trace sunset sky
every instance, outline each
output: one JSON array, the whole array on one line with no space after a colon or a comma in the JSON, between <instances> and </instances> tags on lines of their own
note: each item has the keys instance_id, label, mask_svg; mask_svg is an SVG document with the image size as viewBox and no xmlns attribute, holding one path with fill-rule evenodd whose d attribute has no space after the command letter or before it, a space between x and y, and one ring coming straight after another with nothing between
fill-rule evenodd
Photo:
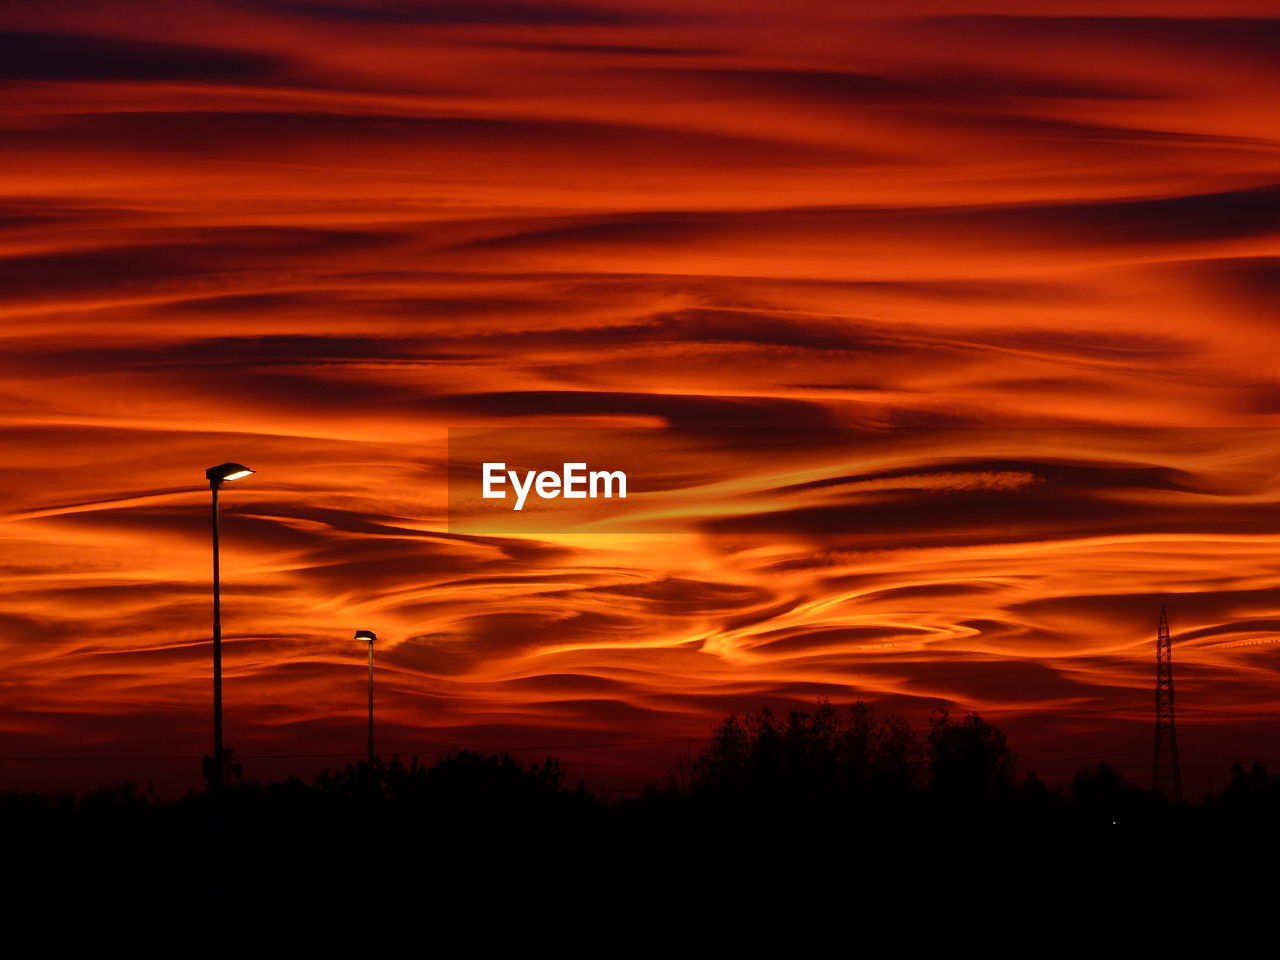
<instances>
[{"instance_id":1,"label":"sunset sky","mask_svg":"<svg viewBox=\"0 0 1280 960\"><path fill-rule=\"evenodd\" d=\"M1053 779L1105 758L1142 784L1150 774L1154 632L1162 603L1174 630L1179 737L1187 793L1195 798L1237 758L1280 762L1280 348L1275 305L1280 289L1280 24L1274 2L963 2L372 0L9 2L3 8L0 296L4 500L0 528L0 786L85 786L126 777L192 787L210 736L208 465L235 459L259 471L224 490L225 737L253 776L305 773L363 755L365 674L357 627L378 631L379 751L431 758L456 746L556 754L590 785L623 791L660 774L728 713L865 699L922 725L932 709L977 710L1005 731L1024 764ZM661 478L662 494L561 526L479 532L449 514L449 436L573 439Z\"/></svg>"}]
</instances>

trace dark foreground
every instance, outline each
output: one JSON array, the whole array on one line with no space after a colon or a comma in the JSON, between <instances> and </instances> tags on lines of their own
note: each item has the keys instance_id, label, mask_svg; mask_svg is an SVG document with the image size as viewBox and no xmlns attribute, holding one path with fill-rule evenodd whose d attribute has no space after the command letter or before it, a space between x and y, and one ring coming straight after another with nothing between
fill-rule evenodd
<instances>
[{"instance_id":1,"label":"dark foreground","mask_svg":"<svg viewBox=\"0 0 1280 960\"><path fill-rule=\"evenodd\" d=\"M1049 787L1032 773L1020 773L1002 734L973 713L958 721L940 714L922 736L897 717L876 718L863 703L842 711L826 705L779 720L767 712L725 722L690 767L632 799L607 801L567 784L556 760L526 766L508 756L457 752L430 766L397 758L324 772L312 781L247 782L228 756L221 805L205 790L167 801L131 782L80 795L0 791L0 840L8 852L122 848L134 855L215 849L230 855L324 848L354 856L392 850L430 857L431 862L537 863L549 870L568 862L722 864L736 862L825 862L943 848L1015 852L1051 847L1061 852L1179 847L1197 843L1207 850L1271 844L1280 828L1280 778L1260 764L1235 765L1225 788L1183 805L1128 783L1107 764L1081 769L1067 788Z\"/></svg>"}]
</instances>

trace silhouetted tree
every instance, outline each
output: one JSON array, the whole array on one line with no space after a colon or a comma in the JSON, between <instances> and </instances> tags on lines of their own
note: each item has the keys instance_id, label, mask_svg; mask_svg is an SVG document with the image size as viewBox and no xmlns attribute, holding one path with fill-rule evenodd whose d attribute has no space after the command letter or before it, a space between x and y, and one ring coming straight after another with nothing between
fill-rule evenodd
<instances>
[{"instance_id":1,"label":"silhouetted tree","mask_svg":"<svg viewBox=\"0 0 1280 960\"><path fill-rule=\"evenodd\" d=\"M222 754L223 789L233 789L244 784L243 766L233 757L234 749L223 749ZM210 755L204 755L201 760L201 768L203 781L206 792L210 790L213 783L216 770L214 758Z\"/></svg>"},{"instance_id":2,"label":"silhouetted tree","mask_svg":"<svg viewBox=\"0 0 1280 960\"><path fill-rule=\"evenodd\" d=\"M945 710L931 716L928 738L929 752L929 793L936 809L950 813L996 813L1012 809L1015 794L1016 757L1008 748L1004 734L986 722L976 713L968 712L960 722L953 722Z\"/></svg>"},{"instance_id":3,"label":"silhouetted tree","mask_svg":"<svg viewBox=\"0 0 1280 960\"><path fill-rule=\"evenodd\" d=\"M1088 823L1131 827L1144 822L1150 823L1157 812L1168 805L1165 799L1154 791L1129 784L1121 773L1104 761L1091 768L1082 768L1075 774L1070 789L1070 809L1076 817Z\"/></svg>"},{"instance_id":4,"label":"silhouetted tree","mask_svg":"<svg viewBox=\"0 0 1280 960\"><path fill-rule=\"evenodd\" d=\"M1232 766L1230 780L1216 798L1216 805L1232 817L1254 821L1259 819L1280 817L1280 776L1270 774L1265 764L1256 760L1247 770L1239 761Z\"/></svg>"},{"instance_id":5,"label":"silhouetted tree","mask_svg":"<svg viewBox=\"0 0 1280 960\"><path fill-rule=\"evenodd\" d=\"M1066 799L1061 790L1048 785L1033 772L1028 771L1017 786L1017 809L1026 821L1042 820L1060 813L1066 808Z\"/></svg>"},{"instance_id":6,"label":"silhouetted tree","mask_svg":"<svg viewBox=\"0 0 1280 960\"><path fill-rule=\"evenodd\" d=\"M901 717L876 718L866 704L859 702L843 713L824 701L813 711L791 711L781 724L767 708L742 720L731 716L718 727L710 743L693 762L689 793L726 811L739 811L760 817L815 815L852 817L859 809L897 807L918 792L922 778L922 755L918 740Z\"/></svg>"},{"instance_id":7,"label":"silhouetted tree","mask_svg":"<svg viewBox=\"0 0 1280 960\"><path fill-rule=\"evenodd\" d=\"M854 705L855 731L858 727L860 713L865 713L866 739L869 763L861 780L867 797L880 805L896 805L922 791L926 774L925 763L925 748L904 718L890 715L877 722L872 715L870 708L859 702Z\"/></svg>"},{"instance_id":8,"label":"silhouetted tree","mask_svg":"<svg viewBox=\"0 0 1280 960\"><path fill-rule=\"evenodd\" d=\"M688 777L630 800L602 802L582 788L568 790L556 759L526 764L509 755L456 751L432 763L379 758L325 771L308 782L295 777L266 783L246 778L228 750L223 758L227 791L217 848L238 844L241 851L276 849L289 842L309 849L319 837L346 851L368 851L393 841L396 848L463 865L525 851L557 852L565 863L603 849L656 857L714 855L719 863L738 853L790 855L801 850L851 856L892 849L900 862L912 842L932 854L949 845L976 843L988 854L1002 835L1023 849L1029 831L1081 839L1101 835L1114 840L1163 842L1170 823L1184 841L1196 827L1242 826L1251 839L1274 833L1280 820L1280 779L1260 763L1233 766L1229 784L1198 807L1174 807L1152 791L1131 785L1105 762L1078 771L1065 791L1029 773L1016 780L1016 760L1001 732L972 712L956 722L944 712L933 715L923 741L901 716L879 716L861 701L844 710L822 701L812 710L792 710L782 719L769 710L724 720L690 763ZM0 846L84 845L90 840L124 841L126 846L189 849L193 838L209 838L208 796L195 790L178 800L162 800L153 789L126 782L83 794L0 791Z\"/></svg>"}]
</instances>

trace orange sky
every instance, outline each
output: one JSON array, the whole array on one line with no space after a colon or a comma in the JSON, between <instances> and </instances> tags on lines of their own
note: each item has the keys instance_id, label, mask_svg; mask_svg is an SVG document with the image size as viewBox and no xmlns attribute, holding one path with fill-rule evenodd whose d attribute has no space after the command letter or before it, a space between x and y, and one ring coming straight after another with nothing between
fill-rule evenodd
<instances>
[{"instance_id":1,"label":"orange sky","mask_svg":"<svg viewBox=\"0 0 1280 960\"><path fill-rule=\"evenodd\" d=\"M616 0L609 2L108 2L10 4L4 8L0 400L5 496L0 542L0 783L43 786L129 776L185 786L208 739L207 465L232 458L260 472L226 489L224 525L227 737L253 774L304 773L363 751L363 651L349 639L359 626L379 631L379 740L384 752L555 746L572 773L620 790L662 770L694 738L728 712L867 698L919 721L936 705L980 709L1046 777L1104 755L1140 781L1149 774L1152 643L1160 603L1171 609L1184 769L1194 795L1238 756L1277 761L1280 551L1277 339L1280 26L1271 3L860 3ZM446 483L448 429L518 426L630 431L667 452L651 461L691 485L733 481L672 524L490 536L449 527ZM871 452L825 442L842 427L893 438Z\"/></svg>"}]
</instances>

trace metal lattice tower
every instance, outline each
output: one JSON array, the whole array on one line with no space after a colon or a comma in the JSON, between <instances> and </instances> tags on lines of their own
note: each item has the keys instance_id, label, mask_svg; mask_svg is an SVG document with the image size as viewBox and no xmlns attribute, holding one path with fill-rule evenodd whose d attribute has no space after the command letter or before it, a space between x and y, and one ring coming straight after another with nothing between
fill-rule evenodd
<instances>
[{"instance_id":1,"label":"metal lattice tower","mask_svg":"<svg viewBox=\"0 0 1280 960\"><path fill-rule=\"evenodd\" d=\"M1152 789L1162 793L1175 803L1181 803L1182 797L1180 770L1174 711L1174 692L1171 639L1166 611L1162 606L1160 616L1156 646L1156 669L1155 704L1156 720L1152 772Z\"/></svg>"}]
</instances>

